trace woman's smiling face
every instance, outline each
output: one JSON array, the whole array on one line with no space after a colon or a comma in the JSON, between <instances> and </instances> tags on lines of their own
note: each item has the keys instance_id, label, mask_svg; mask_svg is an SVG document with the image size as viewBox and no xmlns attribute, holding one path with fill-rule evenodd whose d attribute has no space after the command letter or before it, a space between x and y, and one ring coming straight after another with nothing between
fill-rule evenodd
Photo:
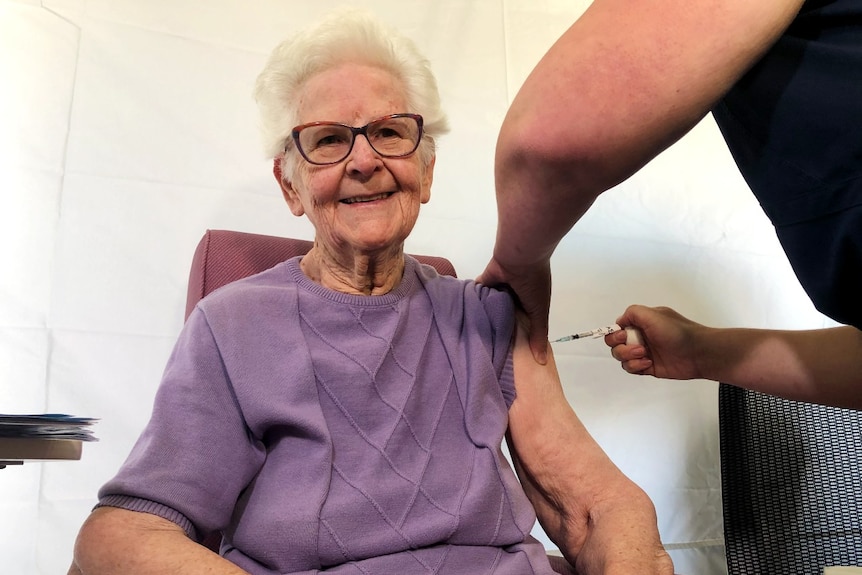
<instances>
[{"instance_id":1,"label":"woman's smiling face","mask_svg":"<svg viewBox=\"0 0 862 575\"><path fill-rule=\"evenodd\" d=\"M300 157L294 146L287 153L296 155L293 174L283 174L280 183L286 200L294 216L306 215L315 227L317 243L329 253L367 255L399 249L415 224L421 203L429 201L435 160L424 166L418 152L404 158L384 158L374 151L365 137L359 134L347 159L332 165L320 166L311 164ZM379 68L365 65L343 64L315 75L306 82L299 94L298 118L300 124L321 121L336 122L357 127L388 114L409 112L400 82L389 73Z\"/></svg>"}]
</instances>

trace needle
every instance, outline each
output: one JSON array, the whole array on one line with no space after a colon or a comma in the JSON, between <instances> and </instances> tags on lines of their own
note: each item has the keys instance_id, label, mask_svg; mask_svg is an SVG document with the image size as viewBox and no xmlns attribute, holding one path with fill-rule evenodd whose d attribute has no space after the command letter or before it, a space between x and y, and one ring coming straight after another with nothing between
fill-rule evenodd
<instances>
[{"instance_id":1,"label":"needle","mask_svg":"<svg viewBox=\"0 0 862 575\"><path fill-rule=\"evenodd\" d=\"M554 343L570 341L590 337L596 338L604 336L608 334L613 333L622 329L618 324L614 324L604 327L600 327L595 329L566 336L560 338L552 341L549 343Z\"/></svg>"}]
</instances>

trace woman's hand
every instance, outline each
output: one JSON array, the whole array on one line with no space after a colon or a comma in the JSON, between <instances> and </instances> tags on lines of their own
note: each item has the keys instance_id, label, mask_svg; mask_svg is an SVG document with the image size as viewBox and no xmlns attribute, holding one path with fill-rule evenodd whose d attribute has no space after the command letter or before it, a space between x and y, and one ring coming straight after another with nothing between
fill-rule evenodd
<instances>
[{"instance_id":1,"label":"woman's hand","mask_svg":"<svg viewBox=\"0 0 862 575\"><path fill-rule=\"evenodd\" d=\"M623 369L632 374L645 374L668 379L702 379L718 381L788 399L862 410L862 372L859 368L859 358L862 354L862 331L850 326L805 330L790 330L708 327L692 321L669 308L633 305L616 321L622 326L634 326L643 332L644 345L627 345L623 331L604 336L613 357L621 362Z\"/></svg>"},{"instance_id":2,"label":"woman's hand","mask_svg":"<svg viewBox=\"0 0 862 575\"><path fill-rule=\"evenodd\" d=\"M703 330L709 329L686 318L670 308L662 307L652 308L640 305L633 305L628 307L624 313L617 321L620 326L637 328L641 332L643 344L626 344L626 331L618 331L605 336L605 342L611 349L612 356L620 362L624 370L633 374L651 375L659 378L674 379L694 379L702 377L698 361L705 351L699 343L699 336Z\"/></svg>"},{"instance_id":3,"label":"woman's hand","mask_svg":"<svg viewBox=\"0 0 862 575\"><path fill-rule=\"evenodd\" d=\"M492 287L507 288L514 294L516 303L526 315L526 319L522 320L529 335L529 346L536 362L544 365L547 361L548 345L548 322L551 294L551 275L550 262L546 261L535 265L514 270L504 268L496 259L492 259L480 276L476 278L477 283Z\"/></svg>"}]
</instances>

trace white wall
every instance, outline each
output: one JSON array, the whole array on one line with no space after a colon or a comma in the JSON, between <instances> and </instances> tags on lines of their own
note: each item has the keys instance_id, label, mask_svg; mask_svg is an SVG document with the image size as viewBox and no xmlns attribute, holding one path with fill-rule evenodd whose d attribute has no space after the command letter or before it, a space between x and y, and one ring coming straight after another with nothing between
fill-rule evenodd
<instances>
[{"instance_id":1,"label":"white wall","mask_svg":"<svg viewBox=\"0 0 862 575\"><path fill-rule=\"evenodd\" d=\"M251 86L271 47L337 4L333 1L221 0L0 0L0 413L62 412L102 418L95 431L102 441L85 445L82 461L35 464L0 471L0 555L4 571L27 575L66 573L76 531L94 503L97 489L117 469L148 417L152 396L182 319L188 268L195 244L207 227L311 238L311 226L289 214L259 148ZM815 327L825 324L797 284L767 222L741 180L710 119L620 188L605 195L560 246L555 257L551 336L610 323L631 303L669 305L698 320L719 325ZM362 2L415 38L434 65L454 130L440 142L433 195L408 243L408 251L449 256L463 278L480 274L490 254L495 230L492 160L496 134L509 102L535 62L589 2L555 0L376 0ZM625 375L598 339L559 345L557 355L571 402L614 460L649 492L657 504L661 531L681 573L704 575L724 573L715 385L707 382L664 382Z\"/></svg>"}]
</instances>

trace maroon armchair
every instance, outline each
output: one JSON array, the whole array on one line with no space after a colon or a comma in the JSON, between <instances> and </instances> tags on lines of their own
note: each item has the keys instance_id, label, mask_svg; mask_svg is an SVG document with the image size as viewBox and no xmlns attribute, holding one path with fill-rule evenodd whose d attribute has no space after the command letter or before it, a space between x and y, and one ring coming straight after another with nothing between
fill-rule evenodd
<instances>
[{"instance_id":1,"label":"maroon armchair","mask_svg":"<svg viewBox=\"0 0 862 575\"><path fill-rule=\"evenodd\" d=\"M312 241L225 230L207 230L197 246L191 266L185 314L186 319L202 298L214 290L233 281L264 271L289 258L307 253L313 245ZM418 261L432 266L442 275L457 277L454 267L448 259L435 256L413 255ZM548 555L552 567L558 574L575 575L575 571L561 556ZM219 532L206 536L203 544L217 552L221 539Z\"/></svg>"}]
</instances>

